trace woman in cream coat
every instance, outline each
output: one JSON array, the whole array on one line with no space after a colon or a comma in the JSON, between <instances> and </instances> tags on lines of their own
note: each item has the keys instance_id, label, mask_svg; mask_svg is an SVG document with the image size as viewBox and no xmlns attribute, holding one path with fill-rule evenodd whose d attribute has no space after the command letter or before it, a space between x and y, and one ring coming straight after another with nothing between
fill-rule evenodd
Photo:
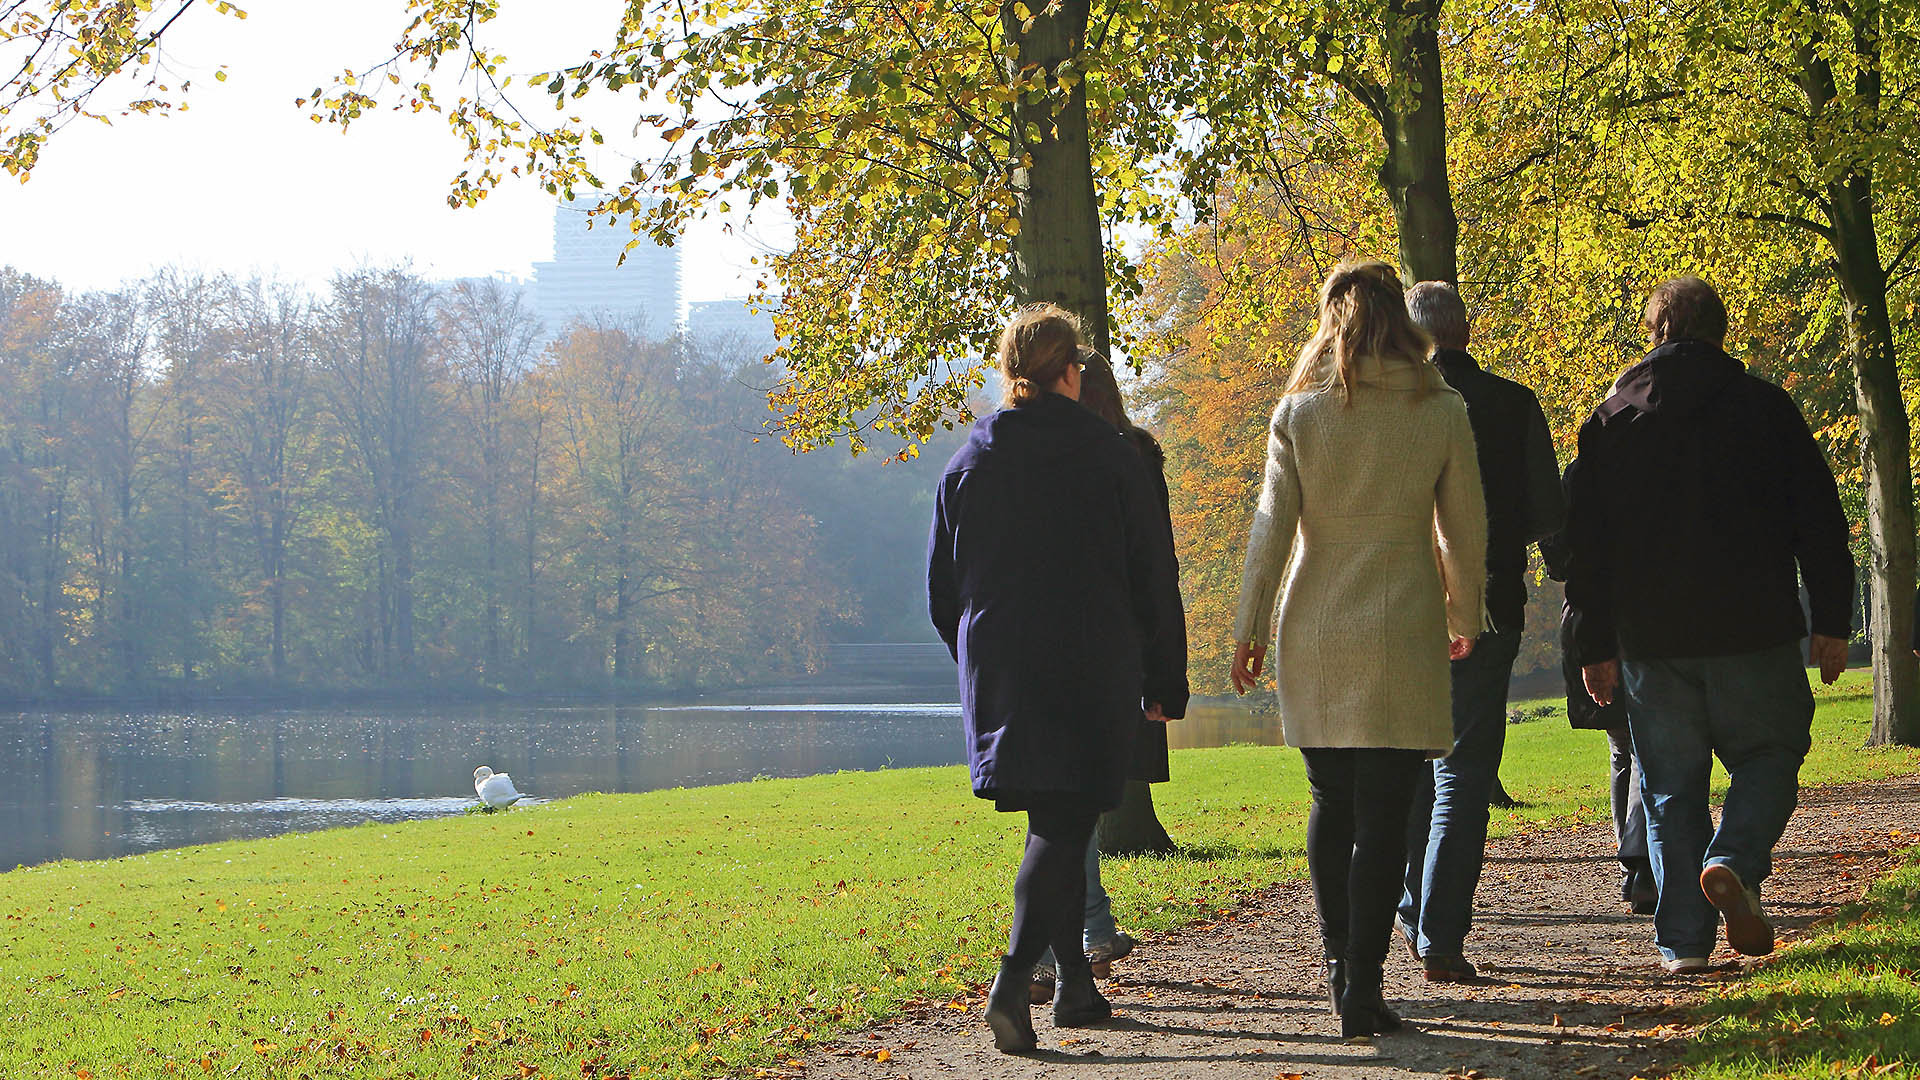
<instances>
[{"instance_id":1,"label":"woman in cream coat","mask_svg":"<svg viewBox=\"0 0 1920 1080\"><path fill-rule=\"evenodd\" d=\"M1242 694L1258 683L1283 578L1276 672L1285 742L1303 750L1311 792L1308 856L1325 949L1331 1001L1347 1036L1382 1034L1400 1026L1380 996L1380 979L1405 865L1405 827L1419 767L1452 748L1449 660L1466 657L1483 625L1486 521L1475 447L1464 403L1427 361L1428 341L1407 315L1401 283L1387 264L1371 262L1338 266L1321 289L1318 330L1305 347L1270 423L1265 478L1253 522L1236 621L1233 685Z\"/></svg>"}]
</instances>

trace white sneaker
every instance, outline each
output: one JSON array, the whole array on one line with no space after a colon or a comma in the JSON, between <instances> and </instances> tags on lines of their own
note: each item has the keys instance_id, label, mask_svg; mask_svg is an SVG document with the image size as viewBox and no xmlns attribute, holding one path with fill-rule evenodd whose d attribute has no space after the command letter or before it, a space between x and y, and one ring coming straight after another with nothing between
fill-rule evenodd
<instances>
[{"instance_id":1,"label":"white sneaker","mask_svg":"<svg viewBox=\"0 0 1920 1080\"><path fill-rule=\"evenodd\" d=\"M1702 956L1683 956L1668 958L1663 957L1662 964L1665 971L1671 974L1697 974L1708 970L1710 966L1709 958Z\"/></svg>"},{"instance_id":2,"label":"white sneaker","mask_svg":"<svg viewBox=\"0 0 1920 1080\"><path fill-rule=\"evenodd\" d=\"M1702 892L1724 916L1728 944L1742 954L1753 956L1768 955L1775 949L1774 929L1761 907L1758 897L1727 864L1713 863L1704 868L1699 879Z\"/></svg>"}]
</instances>

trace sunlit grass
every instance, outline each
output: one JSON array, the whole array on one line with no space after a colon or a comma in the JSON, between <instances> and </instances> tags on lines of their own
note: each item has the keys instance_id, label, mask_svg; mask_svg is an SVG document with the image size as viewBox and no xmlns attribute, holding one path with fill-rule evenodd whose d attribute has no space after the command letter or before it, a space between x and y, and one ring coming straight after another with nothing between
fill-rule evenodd
<instances>
[{"instance_id":1,"label":"sunlit grass","mask_svg":"<svg viewBox=\"0 0 1920 1080\"><path fill-rule=\"evenodd\" d=\"M1691 1080L1731 1080L1749 1078L1911 1077L1920 1072L1920 986L1915 983L1920 951L1920 859L1906 864L1872 889L1865 903L1842 913L1829 928L1758 967L1745 978L1716 992L1696 1018L1703 1026L1693 1040L1685 1074Z\"/></svg>"},{"instance_id":2,"label":"sunlit grass","mask_svg":"<svg viewBox=\"0 0 1920 1080\"><path fill-rule=\"evenodd\" d=\"M825 1036L886 1016L911 997L954 1002L965 984L985 979L1005 940L1021 820L970 798L963 769L937 768L825 776L617 796L594 795L508 812L211 845L104 862L54 864L0 875L0 1058L7 1076L502 1077L706 1076L778 1065ZM1155 788L1163 820L1186 849L1180 856L1110 860L1105 874L1124 924L1166 929L1216 914L1268 883L1302 874L1305 785L1297 752L1274 746L1175 751L1172 783ZM1604 737L1570 730L1558 714L1511 727L1505 782L1528 806L1495 816L1498 834L1606 817ZM1864 682L1853 677L1822 700L1808 782L1851 780L1916 770L1915 751L1864 751Z\"/></svg>"}]
</instances>

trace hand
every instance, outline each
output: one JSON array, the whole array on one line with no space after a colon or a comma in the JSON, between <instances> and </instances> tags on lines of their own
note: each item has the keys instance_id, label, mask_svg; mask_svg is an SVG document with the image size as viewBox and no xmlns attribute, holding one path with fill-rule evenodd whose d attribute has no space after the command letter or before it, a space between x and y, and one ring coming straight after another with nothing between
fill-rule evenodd
<instances>
[{"instance_id":1,"label":"hand","mask_svg":"<svg viewBox=\"0 0 1920 1080\"><path fill-rule=\"evenodd\" d=\"M1237 643L1230 678L1235 693L1242 695L1255 688L1258 684L1267 648L1265 644Z\"/></svg>"},{"instance_id":2,"label":"hand","mask_svg":"<svg viewBox=\"0 0 1920 1080\"><path fill-rule=\"evenodd\" d=\"M1598 705L1605 707L1613 704L1620 681L1620 665L1618 659L1584 666L1582 670L1583 683L1589 695Z\"/></svg>"},{"instance_id":3,"label":"hand","mask_svg":"<svg viewBox=\"0 0 1920 1080\"><path fill-rule=\"evenodd\" d=\"M1454 637L1449 640L1448 652L1450 660L1456 661L1465 659L1472 653L1478 638Z\"/></svg>"},{"instance_id":4,"label":"hand","mask_svg":"<svg viewBox=\"0 0 1920 1080\"><path fill-rule=\"evenodd\" d=\"M1811 662L1820 669L1822 684L1831 685L1847 667L1847 640L1813 633L1810 640L1809 650Z\"/></svg>"},{"instance_id":5,"label":"hand","mask_svg":"<svg viewBox=\"0 0 1920 1080\"><path fill-rule=\"evenodd\" d=\"M1168 718L1164 714L1159 702L1149 702L1145 711L1145 718L1149 721L1164 724L1168 722Z\"/></svg>"}]
</instances>

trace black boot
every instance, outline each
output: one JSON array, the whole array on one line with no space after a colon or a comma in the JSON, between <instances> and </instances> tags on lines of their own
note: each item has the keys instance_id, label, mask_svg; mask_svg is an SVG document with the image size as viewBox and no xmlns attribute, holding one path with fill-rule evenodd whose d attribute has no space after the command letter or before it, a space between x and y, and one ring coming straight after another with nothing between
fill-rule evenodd
<instances>
[{"instance_id":1,"label":"black boot","mask_svg":"<svg viewBox=\"0 0 1920 1080\"><path fill-rule=\"evenodd\" d=\"M1657 909L1659 895L1657 881L1654 876L1650 860L1643 856L1632 859L1628 864L1623 899L1629 903L1631 912L1640 915L1653 915Z\"/></svg>"},{"instance_id":2,"label":"black boot","mask_svg":"<svg viewBox=\"0 0 1920 1080\"><path fill-rule=\"evenodd\" d=\"M1364 972L1349 964L1346 985L1341 1002L1342 1035L1347 1038L1362 1037L1397 1032L1402 1026L1400 1018L1388 1008L1381 995L1381 973L1378 966Z\"/></svg>"},{"instance_id":3,"label":"black boot","mask_svg":"<svg viewBox=\"0 0 1920 1080\"><path fill-rule=\"evenodd\" d=\"M1030 989L1033 965L1016 965L1008 957L1003 957L1000 970L989 990L985 1018L992 1032L996 1049L1006 1053L1032 1052L1037 1046L1037 1037L1031 1021Z\"/></svg>"},{"instance_id":4,"label":"black boot","mask_svg":"<svg viewBox=\"0 0 1920 1080\"><path fill-rule=\"evenodd\" d=\"M1326 983L1332 1015L1340 1016L1342 1011L1342 1000L1346 986L1346 974L1345 961L1337 957L1324 959Z\"/></svg>"},{"instance_id":5,"label":"black boot","mask_svg":"<svg viewBox=\"0 0 1920 1080\"><path fill-rule=\"evenodd\" d=\"M1112 1012L1111 1005L1100 993L1095 985L1090 967L1084 957L1077 957L1077 963L1060 962L1057 966L1057 981L1053 1007L1053 1019L1056 1027L1086 1027L1111 1019Z\"/></svg>"}]
</instances>

